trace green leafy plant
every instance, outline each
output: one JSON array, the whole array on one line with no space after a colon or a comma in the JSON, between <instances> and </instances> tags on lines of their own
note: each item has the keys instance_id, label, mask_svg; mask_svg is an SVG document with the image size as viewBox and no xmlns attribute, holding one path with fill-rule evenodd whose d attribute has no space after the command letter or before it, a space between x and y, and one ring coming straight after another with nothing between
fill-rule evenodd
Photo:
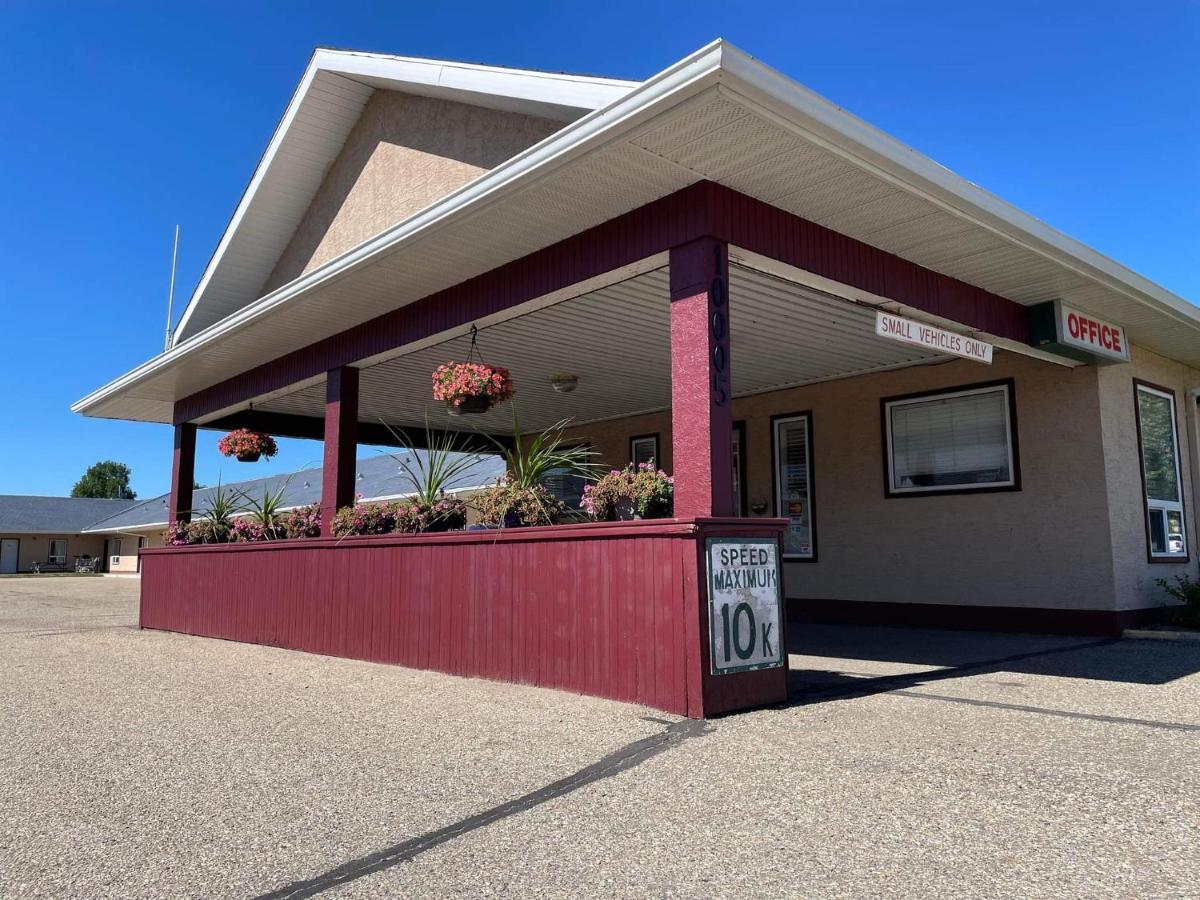
<instances>
[{"instance_id":1,"label":"green leafy plant","mask_svg":"<svg viewBox=\"0 0 1200 900\"><path fill-rule=\"evenodd\" d=\"M261 535L255 539L270 540L279 539L285 535L282 518L286 492L291 480L287 478L275 489L264 488L261 497L253 497L245 492L238 492L237 496L242 504L238 510L239 520L233 526L243 523L254 527L251 531Z\"/></svg>"},{"instance_id":2,"label":"green leafy plant","mask_svg":"<svg viewBox=\"0 0 1200 900\"><path fill-rule=\"evenodd\" d=\"M204 507L197 515L196 523L199 527L193 530L201 535L200 543L223 543L229 541L242 496L239 492L226 489L219 480L207 499Z\"/></svg>"},{"instance_id":3,"label":"green leafy plant","mask_svg":"<svg viewBox=\"0 0 1200 900\"><path fill-rule=\"evenodd\" d=\"M473 501L486 522L503 525L505 517L511 520L518 513L523 524L552 524L565 510L565 506L547 490L544 483L549 474L566 472L594 481L598 475L597 453L586 446L568 444L564 433L571 420L564 419L537 433L526 436L521 431L517 406L513 403L511 442L506 443L487 435L505 461L507 475L498 485L476 495ZM493 518L495 511L507 505L508 511L497 519ZM484 505L490 510L484 513Z\"/></svg>"},{"instance_id":4,"label":"green leafy plant","mask_svg":"<svg viewBox=\"0 0 1200 900\"><path fill-rule=\"evenodd\" d=\"M425 435L425 451L419 451L404 437L391 428L387 423L383 423L397 441L407 452L401 455L389 454L413 484L412 499L418 506L433 509L464 475L484 458L481 454L464 451L456 433L445 431L434 431L426 418Z\"/></svg>"},{"instance_id":5,"label":"green leafy plant","mask_svg":"<svg viewBox=\"0 0 1200 900\"><path fill-rule=\"evenodd\" d=\"M1180 575L1169 581L1164 578L1156 579L1156 583L1170 597L1178 602L1181 606L1163 608L1163 616L1168 622L1189 627L1200 628L1200 584L1187 575Z\"/></svg>"}]
</instances>

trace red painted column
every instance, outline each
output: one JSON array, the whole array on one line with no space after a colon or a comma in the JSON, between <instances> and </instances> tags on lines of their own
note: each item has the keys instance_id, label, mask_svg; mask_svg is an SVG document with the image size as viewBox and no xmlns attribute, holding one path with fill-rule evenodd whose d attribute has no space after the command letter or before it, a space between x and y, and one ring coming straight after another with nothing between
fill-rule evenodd
<instances>
[{"instance_id":1,"label":"red painted column","mask_svg":"<svg viewBox=\"0 0 1200 900\"><path fill-rule=\"evenodd\" d=\"M351 367L340 367L327 372L326 391L322 500L322 536L331 536L334 517L338 509L353 503L356 461L359 381L359 369Z\"/></svg>"},{"instance_id":2,"label":"red painted column","mask_svg":"<svg viewBox=\"0 0 1200 900\"><path fill-rule=\"evenodd\" d=\"M670 250L670 322L673 473L675 477L675 517L735 516L731 450L733 425L729 341L727 244L712 238L701 238Z\"/></svg>"},{"instance_id":3,"label":"red painted column","mask_svg":"<svg viewBox=\"0 0 1200 900\"><path fill-rule=\"evenodd\" d=\"M173 461L168 516L168 523L190 521L193 502L194 469L196 437L196 425L191 423L181 423L174 427Z\"/></svg>"}]
</instances>

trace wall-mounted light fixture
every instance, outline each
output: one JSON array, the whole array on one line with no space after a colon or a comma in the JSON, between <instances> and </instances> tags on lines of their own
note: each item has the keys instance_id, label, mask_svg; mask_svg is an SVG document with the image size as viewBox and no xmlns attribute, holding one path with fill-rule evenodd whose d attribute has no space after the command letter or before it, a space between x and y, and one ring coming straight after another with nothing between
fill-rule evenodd
<instances>
[{"instance_id":1,"label":"wall-mounted light fixture","mask_svg":"<svg viewBox=\"0 0 1200 900\"><path fill-rule=\"evenodd\" d=\"M577 389L579 379L577 375L566 373L557 373L552 375L550 381L555 391L561 393L570 393Z\"/></svg>"}]
</instances>

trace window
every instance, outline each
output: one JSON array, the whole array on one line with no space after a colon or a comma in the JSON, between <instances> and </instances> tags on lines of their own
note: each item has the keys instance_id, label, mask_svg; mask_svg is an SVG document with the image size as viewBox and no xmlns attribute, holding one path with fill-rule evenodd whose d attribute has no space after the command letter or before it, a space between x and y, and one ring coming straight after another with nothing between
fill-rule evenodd
<instances>
[{"instance_id":1,"label":"window","mask_svg":"<svg viewBox=\"0 0 1200 900\"><path fill-rule=\"evenodd\" d=\"M1014 395L1012 381L882 400L885 437L886 492L888 497L961 491L1019 490L1019 474L1016 449Z\"/></svg>"},{"instance_id":2,"label":"window","mask_svg":"<svg viewBox=\"0 0 1200 900\"><path fill-rule=\"evenodd\" d=\"M745 423L741 421L733 422L733 428L731 456L733 470L732 474L734 495L734 514L741 517L746 515L746 503L744 490L746 462L744 449L745 443Z\"/></svg>"},{"instance_id":3,"label":"window","mask_svg":"<svg viewBox=\"0 0 1200 900\"><path fill-rule=\"evenodd\" d=\"M658 453L658 434L639 436L630 438L630 459L635 468L641 464L653 462L661 466Z\"/></svg>"},{"instance_id":4,"label":"window","mask_svg":"<svg viewBox=\"0 0 1200 900\"><path fill-rule=\"evenodd\" d=\"M1187 560L1188 553L1183 511L1174 392L1135 381L1135 415L1138 431L1141 469L1146 508L1148 552L1151 560Z\"/></svg>"},{"instance_id":5,"label":"window","mask_svg":"<svg viewBox=\"0 0 1200 900\"><path fill-rule=\"evenodd\" d=\"M811 416L807 413L772 418L775 476L775 507L778 515L789 520L784 536L784 558L795 560L815 560L811 442Z\"/></svg>"},{"instance_id":6,"label":"window","mask_svg":"<svg viewBox=\"0 0 1200 900\"><path fill-rule=\"evenodd\" d=\"M54 564L65 564L67 555L67 541L64 539L52 539L49 541L48 562Z\"/></svg>"},{"instance_id":7,"label":"window","mask_svg":"<svg viewBox=\"0 0 1200 900\"><path fill-rule=\"evenodd\" d=\"M571 511L578 512L586 480L583 476L566 468L556 468L547 470L541 481L544 487L557 499L565 503Z\"/></svg>"},{"instance_id":8,"label":"window","mask_svg":"<svg viewBox=\"0 0 1200 900\"><path fill-rule=\"evenodd\" d=\"M114 564L119 564L122 555L123 541L121 538L116 538L111 541L110 548L110 555Z\"/></svg>"}]
</instances>

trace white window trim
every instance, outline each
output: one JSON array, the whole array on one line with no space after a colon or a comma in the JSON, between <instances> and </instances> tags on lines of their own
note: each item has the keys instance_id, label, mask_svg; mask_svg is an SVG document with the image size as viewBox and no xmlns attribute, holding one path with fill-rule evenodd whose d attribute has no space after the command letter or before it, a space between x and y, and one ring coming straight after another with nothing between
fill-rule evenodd
<instances>
[{"instance_id":1,"label":"white window trim","mask_svg":"<svg viewBox=\"0 0 1200 900\"><path fill-rule=\"evenodd\" d=\"M807 553L784 552L781 557L785 560L798 560L811 561L816 559L816 533L815 508L813 503L814 489L814 471L812 445L813 435L812 418L810 412L800 414L776 417L771 420L771 432L774 494L776 515L782 518L789 518L784 510L784 497L785 493L782 474L782 457L779 439L780 427L791 423L800 422L804 423L807 476L805 500L807 504L809 523L809 549Z\"/></svg>"},{"instance_id":2,"label":"white window trim","mask_svg":"<svg viewBox=\"0 0 1200 900\"><path fill-rule=\"evenodd\" d=\"M1147 554L1152 560L1187 561L1190 557L1188 532L1183 501L1184 489L1180 453L1177 408L1174 393L1135 380L1135 420L1137 424L1138 462L1143 494ZM1172 502L1148 497L1140 406L1140 396L1142 392L1165 399L1169 402L1171 416L1175 478L1178 500ZM1156 552L1153 547L1150 517L1153 511L1162 511L1164 515L1164 535L1168 550ZM1165 513L1178 512L1180 519L1180 533L1183 538L1183 550L1178 552L1170 551L1170 531L1166 524Z\"/></svg>"},{"instance_id":3,"label":"white window trim","mask_svg":"<svg viewBox=\"0 0 1200 900\"><path fill-rule=\"evenodd\" d=\"M61 564L65 565L67 557L68 547L67 539L50 538L47 554L47 562L54 564ZM62 544L62 551L61 555L53 553L56 542Z\"/></svg>"},{"instance_id":4,"label":"white window trim","mask_svg":"<svg viewBox=\"0 0 1200 900\"><path fill-rule=\"evenodd\" d=\"M658 450L658 434L635 436L630 441L630 462L636 464L637 458L637 449L638 445L649 443L653 446L651 457L655 466L661 468L661 461Z\"/></svg>"},{"instance_id":5,"label":"white window trim","mask_svg":"<svg viewBox=\"0 0 1200 900\"><path fill-rule=\"evenodd\" d=\"M901 397L883 400L883 413L885 436L885 464L888 496L919 495L937 493L971 493L1019 489L1014 421L1012 384L1007 382L957 390L949 390L909 397ZM1010 475L1006 481L981 483L973 482L949 485L897 487L896 483L892 428L892 410L897 407L995 392L1002 392L1004 399L1003 405L1007 440L1007 462Z\"/></svg>"}]
</instances>

